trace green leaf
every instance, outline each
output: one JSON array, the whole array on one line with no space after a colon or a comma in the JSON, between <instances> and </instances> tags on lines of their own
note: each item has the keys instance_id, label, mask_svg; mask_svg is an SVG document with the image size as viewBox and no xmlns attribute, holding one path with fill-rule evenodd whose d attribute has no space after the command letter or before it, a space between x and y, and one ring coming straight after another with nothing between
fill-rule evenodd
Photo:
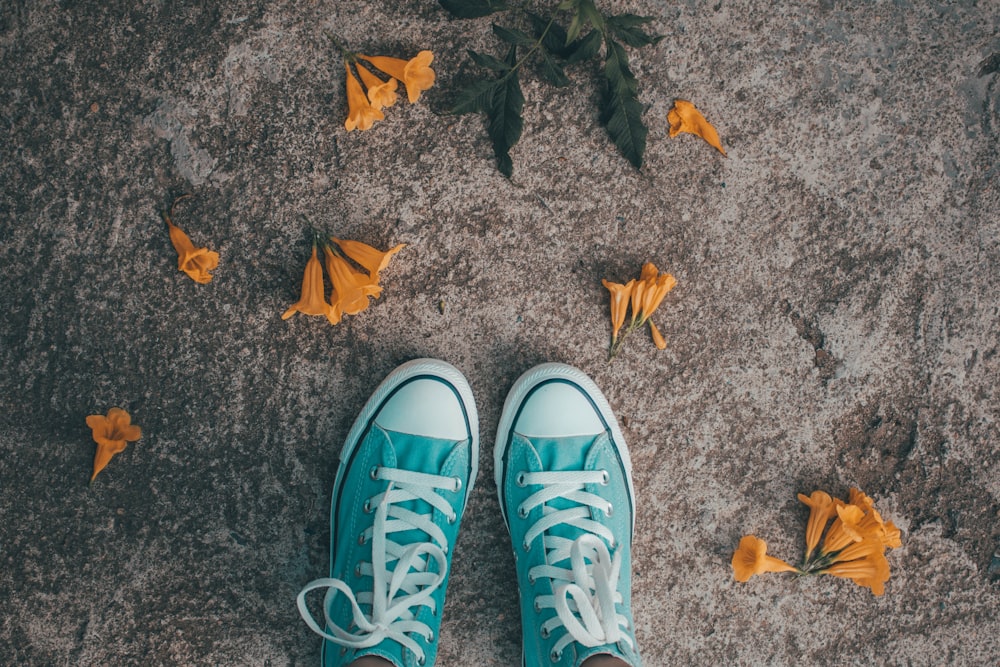
<instances>
[{"instance_id":1,"label":"green leaf","mask_svg":"<svg viewBox=\"0 0 1000 667\"><path fill-rule=\"evenodd\" d=\"M639 27L651 21L653 17L647 17L630 14L607 17L607 25L612 34L627 45L633 47L641 47L657 43L663 39L662 35L649 35Z\"/></svg>"},{"instance_id":2,"label":"green leaf","mask_svg":"<svg viewBox=\"0 0 1000 667\"><path fill-rule=\"evenodd\" d=\"M501 0L438 0L442 7L454 16L461 18L475 18L485 16L506 9L506 3Z\"/></svg>"},{"instance_id":3,"label":"green leaf","mask_svg":"<svg viewBox=\"0 0 1000 667\"><path fill-rule=\"evenodd\" d=\"M592 0L581 0L579 12L583 15L584 19L590 21L591 25L596 29L603 31L605 30L605 21L604 17L597 8Z\"/></svg>"},{"instance_id":4,"label":"green leaf","mask_svg":"<svg viewBox=\"0 0 1000 667\"><path fill-rule=\"evenodd\" d=\"M583 13L578 9L574 15L567 31L566 42L567 47L571 43L576 40L581 32L585 22L584 20Z\"/></svg>"},{"instance_id":5,"label":"green leaf","mask_svg":"<svg viewBox=\"0 0 1000 667\"><path fill-rule=\"evenodd\" d=\"M565 59L567 63L575 63L590 59L597 55L602 41L602 35L600 31L596 30L591 30L586 36L574 42L567 48L570 50Z\"/></svg>"},{"instance_id":6,"label":"green leaf","mask_svg":"<svg viewBox=\"0 0 1000 667\"><path fill-rule=\"evenodd\" d=\"M534 38L520 30L507 28L493 23L492 29L496 37L514 46L522 46L533 47L537 41Z\"/></svg>"},{"instance_id":7,"label":"green leaf","mask_svg":"<svg viewBox=\"0 0 1000 667\"><path fill-rule=\"evenodd\" d=\"M642 120L643 108L637 98L638 84L628 65L627 55L622 45L608 38L605 70L608 86L607 94L602 107L602 114L604 122L614 143L624 155L637 169L641 167L646 144L647 129Z\"/></svg>"},{"instance_id":8,"label":"green leaf","mask_svg":"<svg viewBox=\"0 0 1000 667\"><path fill-rule=\"evenodd\" d=\"M541 61L539 74L542 78L556 87L563 87L569 85L570 81L566 75L562 67L556 63L548 52L540 50Z\"/></svg>"},{"instance_id":9,"label":"green leaf","mask_svg":"<svg viewBox=\"0 0 1000 667\"><path fill-rule=\"evenodd\" d=\"M492 106L494 90L500 86L500 80L489 80L487 81L478 81L473 83L459 92L454 106L450 112L454 114L461 114L487 112Z\"/></svg>"},{"instance_id":10,"label":"green leaf","mask_svg":"<svg viewBox=\"0 0 1000 667\"><path fill-rule=\"evenodd\" d=\"M542 16L529 12L525 12L531 21L532 26L532 30L536 38L542 39L542 45L544 49L550 53L563 57L567 55L567 34L565 29L553 20L550 26L550 20Z\"/></svg>"},{"instance_id":11,"label":"green leaf","mask_svg":"<svg viewBox=\"0 0 1000 667\"><path fill-rule=\"evenodd\" d=\"M608 28L613 35L629 46L640 47L658 43L663 39L663 35L651 35L640 29L638 25L630 21L617 21L614 19L621 19L625 17L621 16L612 16L608 21ZM643 24L651 19L646 16L636 16L633 14L625 14L628 16L636 19L640 19Z\"/></svg>"},{"instance_id":12,"label":"green leaf","mask_svg":"<svg viewBox=\"0 0 1000 667\"><path fill-rule=\"evenodd\" d=\"M522 112L524 101L516 70L512 70L498 81L499 85L493 90L491 104L486 110L489 120L488 132L492 140L499 170L507 177L511 178L513 165L509 152L520 138L523 128ZM516 46L512 46L505 61L512 67L516 62Z\"/></svg>"},{"instance_id":13,"label":"green leaf","mask_svg":"<svg viewBox=\"0 0 1000 667\"><path fill-rule=\"evenodd\" d=\"M467 52L475 63L480 66L498 72L505 72L510 69L508 65L501 60L488 54L483 54L469 49Z\"/></svg>"},{"instance_id":14,"label":"green leaf","mask_svg":"<svg viewBox=\"0 0 1000 667\"><path fill-rule=\"evenodd\" d=\"M643 25L652 21L654 17L646 16L641 16L633 14L623 14L614 16L606 17L607 25L612 28L631 28Z\"/></svg>"}]
</instances>

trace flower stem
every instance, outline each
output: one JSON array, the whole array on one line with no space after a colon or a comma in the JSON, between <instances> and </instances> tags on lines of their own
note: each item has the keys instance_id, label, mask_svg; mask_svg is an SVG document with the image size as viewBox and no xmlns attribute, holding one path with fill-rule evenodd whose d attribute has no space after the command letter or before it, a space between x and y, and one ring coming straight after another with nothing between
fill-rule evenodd
<instances>
[{"instance_id":1,"label":"flower stem","mask_svg":"<svg viewBox=\"0 0 1000 667\"><path fill-rule=\"evenodd\" d=\"M337 37L328 31L324 31L324 33L339 50L346 61L353 63L357 62L357 54L347 49Z\"/></svg>"}]
</instances>

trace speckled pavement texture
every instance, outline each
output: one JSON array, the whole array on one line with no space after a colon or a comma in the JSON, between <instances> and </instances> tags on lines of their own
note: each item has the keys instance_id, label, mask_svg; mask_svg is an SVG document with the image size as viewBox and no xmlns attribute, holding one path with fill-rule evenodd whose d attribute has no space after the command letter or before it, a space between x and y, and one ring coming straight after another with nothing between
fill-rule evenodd
<instances>
[{"instance_id":1,"label":"speckled pavement texture","mask_svg":"<svg viewBox=\"0 0 1000 667\"><path fill-rule=\"evenodd\" d=\"M482 118L446 114L457 87L472 74L465 48L500 54L488 19L453 20L432 0L397 2L96 2L8 0L0 12L0 665L316 665L321 644L298 618L294 597L304 583L325 573L329 547L328 505L340 444L372 389L397 364L419 356L441 357L467 374L480 408L484 457L457 548L441 640L440 666L519 666L519 622L512 558L496 497L490 452L502 402L514 378L538 362L560 360L585 370L607 394L631 447L638 503L634 582L638 639L647 665L986 665L1000 661L1000 450L998 445L1000 317L1000 2L598 2L603 7L653 16L663 42L630 52L650 130L645 165L637 171L613 148L598 118L599 71L590 64L569 69L572 86L558 90L527 75L524 136L513 152L513 180L497 173ZM769 575L736 584L728 562L741 535L757 533L780 558L800 560L807 511L794 494L820 488L840 496L857 484L904 533L883 598L840 579ZM329 232L381 246L408 243L383 276L384 296L368 310L333 327L319 319L278 317L297 297L310 240L302 214ZM431 48L438 82L416 105L401 104L370 132L344 132L343 67L322 33L334 31L355 48L402 56ZM649 259L679 280L654 318L668 341L663 353L637 333L608 365L608 297L600 281L632 278ZM84 417L114 406L128 409L144 434L88 486L94 447ZM222 257L214 282L198 286L179 271L159 210L184 191L195 195L178 207L177 224ZM666 113L676 97L693 101L720 131L728 159L690 134L669 139Z\"/></svg>"}]
</instances>

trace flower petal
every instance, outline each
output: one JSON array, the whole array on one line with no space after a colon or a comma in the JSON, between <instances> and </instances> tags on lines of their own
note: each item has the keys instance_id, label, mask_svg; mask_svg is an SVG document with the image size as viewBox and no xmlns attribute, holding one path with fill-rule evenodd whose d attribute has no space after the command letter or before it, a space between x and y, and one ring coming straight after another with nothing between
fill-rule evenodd
<instances>
[{"instance_id":1,"label":"flower petal","mask_svg":"<svg viewBox=\"0 0 1000 667\"><path fill-rule=\"evenodd\" d=\"M683 132L695 134L717 149L724 155L726 155L716 130L704 117L698 109L689 101L677 99L673 108L669 111L667 117L670 124L669 134L672 138Z\"/></svg>"},{"instance_id":2,"label":"flower petal","mask_svg":"<svg viewBox=\"0 0 1000 667\"><path fill-rule=\"evenodd\" d=\"M331 306L325 299L322 271L322 266L318 259L316 246L314 244L311 256L306 265L304 273L299 301L288 308L281 317L287 319L297 312L307 315L322 316L328 316Z\"/></svg>"},{"instance_id":3,"label":"flower petal","mask_svg":"<svg viewBox=\"0 0 1000 667\"><path fill-rule=\"evenodd\" d=\"M392 257L407 245L399 244L387 251L383 252L367 244L357 241L331 238L351 260L356 262L367 270L372 278L377 279L379 272L387 267Z\"/></svg>"},{"instance_id":4,"label":"flower petal","mask_svg":"<svg viewBox=\"0 0 1000 667\"><path fill-rule=\"evenodd\" d=\"M652 338L655 346L660 350L664 350L666 347L666 343L661 333L652 321L648 321Z\"/></svg>"}]
</instances>

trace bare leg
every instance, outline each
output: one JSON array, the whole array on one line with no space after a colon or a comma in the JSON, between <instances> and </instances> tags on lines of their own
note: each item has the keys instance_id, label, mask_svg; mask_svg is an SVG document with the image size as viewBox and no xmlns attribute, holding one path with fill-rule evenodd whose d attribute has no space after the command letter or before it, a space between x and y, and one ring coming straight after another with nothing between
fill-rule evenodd
<instances>
[{"instance_id":1,"label":"bare leg","mask_svg":"<svg viewBox=\"0 0 1000 667\"><path fill-rule=\"evenodd\" d=\"M629 665L617 657L605 654L599 654L591 657L584 661L581 667L629 667Z\"/></svg>"},{"instance_id":2,"label":"bare leg","mask_svg":"<svg viewBox=\"0 0 1000 667\"><path fill-rule=\"evenodd\" d=\"M351 663L350 667L392 667L392 663L380 657L374 656L367 656L358 659Z\"/></svg>"}]
</instances>

